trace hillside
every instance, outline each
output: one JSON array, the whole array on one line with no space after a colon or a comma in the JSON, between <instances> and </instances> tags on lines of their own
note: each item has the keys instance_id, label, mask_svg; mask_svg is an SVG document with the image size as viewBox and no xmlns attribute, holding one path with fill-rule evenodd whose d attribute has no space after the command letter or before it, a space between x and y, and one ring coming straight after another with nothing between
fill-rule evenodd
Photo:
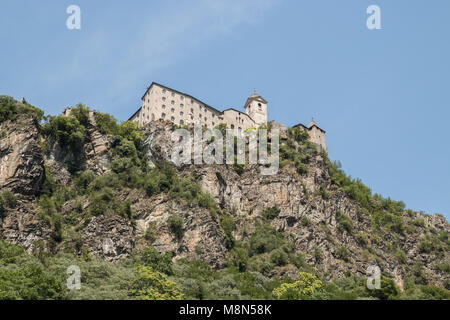
<instances>
[{"instance_id":1,"label":"hillside","mask_svg":"<svg viewBox=\"0 0 450 320\"><path fill-rule=\"evenodd\" d=\"M128 122L120 124L110 115L92 111L81 105L73 108L70 116L43 117L42 112L24 101L20 103L6 96L0 96L0 299L31 298L69 299L138 298L165 299L190 298L194 299L289 298L344 299L369 298L394 299L446 299L450 298L449 224L442 215L429 215L405 209L404 204L372 193L361 181L350 178L311 143L299 129L290 129L284 135L280 149L282 166L275 176L260 176L258 166L210 165L174 167L169 163L174 125L163 121L154 122L141 129ZM82 289L70 291L64 288L68 265L79 265L82 271ZM366 270L371 265L378 265L382 273L382 290L371 291L365 288ZM312 291L290 295L288 287L297 281L317 284ZM30 273L40 275L29 282L22 281Z\"/></svg>"}]
</instances>

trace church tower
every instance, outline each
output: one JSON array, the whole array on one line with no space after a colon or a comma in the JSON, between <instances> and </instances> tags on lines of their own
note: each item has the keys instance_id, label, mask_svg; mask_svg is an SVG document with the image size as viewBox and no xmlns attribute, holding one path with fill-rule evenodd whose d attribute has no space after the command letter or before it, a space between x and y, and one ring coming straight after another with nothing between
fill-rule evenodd
<instances>
[{"instance_id":1,"label":"church tower","mask_svg":"<svg viewBox=\"0 0 450 320\"><path fill-rule=\"evenodd\" d=\"M267 101L260 96L260 95L255 92L255 93L248 98L245 104L245 110L246 114L252 118L255 122L257 126L264 125L266 125L268 120L267 111Z\"/></svg>"}]
</instances>

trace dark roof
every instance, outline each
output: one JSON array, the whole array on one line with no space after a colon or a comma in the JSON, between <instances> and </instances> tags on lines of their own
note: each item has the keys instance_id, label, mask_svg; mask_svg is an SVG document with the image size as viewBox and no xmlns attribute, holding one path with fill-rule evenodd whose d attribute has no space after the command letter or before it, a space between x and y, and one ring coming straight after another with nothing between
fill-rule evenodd
<instances>
[{"instance_id":1,"label":"dark roof","mask_svg":"<svg viewBox=\"0 0 450 320\"><path fill-rule=\"evenodd\" d=\"M129 121L143 108L141 107L137 108L139 109L127 120Z\"/></svg>"},{"instance_id":2,"label":"dark roof","mask_svg":"<svg viewBox=\"0 0 450 320\"><path fill-rule=\"evenodd\" d=\"M305 129L309 129L307 127L300 123L295 125L294 124L293 128L297 127L301 127Z\"/></svg>"},{"instance_id":3,"label":"dark roof","mask_svg":"<svg viewBox=\"0 0 450 320\"><path fill-rule=\"evenodd\" d=\"M223 113L226 111L232 110L246 116L252 120L254 123L254 120L246 113L242 111L240 111L236 109L232 108L229 108L225 110L224 109Z\"/></svg>"},{"instance_id":4,"label":"dark roof","mask_svg":"<svg viewBox=\"0 0 450 320\"><path fill-rule=\"evenodd\" d=\"M327 132L321 128L317 125L316 124L309 127L309 131L310 130L314 127L315 127L321 131L325 133Z\"/></svg>"},{"instance_id":5,"label":"dark roof","mask_svg":"<svg viewBox=\"0 0 450 320\"><path fill-rule=\"evenodd\" d=\"M298 124L293 126L293 128L297 127L301 127L305 129L306 130L311 130L312 127L316 127L323 132L326 133L326 131L322 129L317 125L315 124L309 127L309 128L304 125L300 123Z\"/></svg>"},{"instance_id":6,"label":"dark roof","mask_svg":"<svg viewBox=\"0 0 450 320\"><path fill-rule=\"evenodd\" d=\"M206 107L216 112L221 113L223 113L222 112L198 99L186 93L181 92L179 91L163 85L156 82L152 82L152 84L148 87L141 100L145 100L144 99L145 96L153 85L157 85L168 90L172 91L189 98L196 100L201 103Z\"/></svg>"},{"instance_id":7,"label":"dark roof","mask_svg":"<svg viewBox=\"0 0 450 320\"><path fill-rule=\"evenodd\" d=\"M253 95L249 97L244 105L246 107L251 101L255 100L259 102L261 102L265 104L267 104L267 101L258 94L256 93L253 94Z\"/></svg>"}]
</instances>

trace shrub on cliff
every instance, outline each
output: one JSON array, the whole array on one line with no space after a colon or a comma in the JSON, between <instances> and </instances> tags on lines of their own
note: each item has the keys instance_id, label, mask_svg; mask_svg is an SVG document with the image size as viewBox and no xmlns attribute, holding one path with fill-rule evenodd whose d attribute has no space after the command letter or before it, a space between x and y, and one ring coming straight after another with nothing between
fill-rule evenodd
<instances>
[{"instance_id":1,"label":"shrub on cliff","mask_svg":"<svg viewBox=\"0 0 450 320\"><path fill-rule=\"evenodd\" d=\"M264 253L269 252L282 246L285 242L282 233L276 231L270 224L266 223L262 223L257 227L255 231L252 235L249 242L250 247L250 251L251 255Z\"/></svg>"},{"instance_id":2,"label":"shrub on cliff","mask_svg":"<svg viewBox=\"0 0 450 320\"><path fill-rule=\"evenodd\" d=\"M99 130L102 134L113 135L117 135L119 131L119 126L117 123L117 119L111 115L104 113L96 112L95 117L95 121Z\"/></svg>"},{"instance_id":3,"label":"shrub on cliff","mask_svg":"<svg viewBox=\"0 0 450 320\"><path fill-rule=\"evenodd\" d=\"M236 267L239 272L243 272L246 271L249 259L247 250L243 248L235 248L231 251L230 251L228 260L227 265Z\"/></svg>"},{"instance_id":4,"label":"shrub on cliff","mask_svg":"<svg viewBox=\"0 0 450 320\"><path fill-rule=\"evenodd\" d=\"M184 220L182 217L178 216L172 216L168 218L167 222L170 232L171 232L179 239L181 239L183 237L184 231Z\"/></svg>"},{"instance_id":5,"label":"shrub on cliff","mask_svg":"<svg viewBox=\"0 0 450 320\"><path fill-rule=\"evenodd\" d=\"M21 115L32 115L37 117L38 121L42 120L44 113L43 111L29 104L25 100L21 103L17 102L14 98L4 95L0 95L0 123L4 122L8 120L14 121Z\"/></svg>"},{"instance_id":6,"label":"shrub on cliff","mask_svg":"<svg viewBox=\"0 0 450 320\"><path fill-rule=\"evenodd\" d=\"M0 215L7 207L11 208L17 205L17 199L15 195L9 190L3 190L1 191L0 192Z\"/></svg>"},{"instance_id":7,"label":"shrub on cliff","mask_svg":"<svg viewBox=\"0 0 450 320\"><path fill-rule=\"evenodd\" d=\"M342 211L337 211L336 214L336 220L338 224L338 230L342 232L345 231L350 234L354 233L353 232L353 223L349 216L345 215Z\"/></svg>"},{"instance_id":8,"label":"shrub on cliff","mask_svg":"<svg viewBox=\"0 0 450 320\"><path fill-rule=\"evenodd\" d=\"M42 126L42 131L46 134L53 135L58 138L58 139L63 146L68 146L74 149L78 149L82 148L84 141L84 137L85 127L81 125L77 118L73 115L65 116L59 115L61 116L50 116L50 121Z\"/></svg>"},{"instance_id":9,"label":"shrub on cliff","mask_svg":"<svg viewBox=\"0 0 450 320\"><path fill-rule=\"evenodd\" d=\"M141 254L139 260L138 260L140 264L153 268L153 270L163 273L167 275L173 275L172 264L172 253L168 252L162 254L158 252L155 248L151 247L149 248L145 248Z\"/></svg>"},{"instance_id":10,"label":"shrub on cliff","mask_svg":"<svg viewBox=\"0 0 450 320\"><path fill-rule=\"evenodd\" d=\"M280 209L275 204L275 206L265 209L262 214L263 217L268 220L272 220L278 217L279 213L280 213Z\"/></svg>"}]
</instances>

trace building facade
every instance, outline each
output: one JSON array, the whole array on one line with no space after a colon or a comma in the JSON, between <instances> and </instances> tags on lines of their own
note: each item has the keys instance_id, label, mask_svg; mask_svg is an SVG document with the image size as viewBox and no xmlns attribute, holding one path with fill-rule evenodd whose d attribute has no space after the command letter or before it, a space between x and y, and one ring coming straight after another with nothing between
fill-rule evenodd
<instances>
[{"instance_id":1,"label":"building facade","mask_svg":"<svg viewBox=\"0 0 450 320\"><path fill-rule=\"evenodd\" d=\"M299 127L307 131L308 131L310 141L321 146L325 151L326 149L326 143L325 136L326 132L318 126L318 124L312 119L308 126L307 127L302 124L301 123L294 126L295 127Z\"/></svg>"},{"instance_id":2,"label":"building facade","mask_svg":"<svg viewBox=\"0 0 450 320\"><path fill-rule=\"evenodd\" d=\"M248 99L245 108L245 113L232 108L220 111L199 100L189 95L156 83L152 83L142 98L142 106L129 120L138 122L141 126L152 121L162 119L167 120L179 125L190 124L204 125L209 128L213 128L222 123L226 124L228 128L234 129L238 132L242 132L247 129L256 127L267 124L267 103L262 97L255 93ZM255 115L257 122L250 116Z\"/></svg>"},{"instance_id":3,"label":"building facade","mask_svg":"<svg viewBox=\"0 0 450 320\"><path fill-rule=\"evenodd\" d=\"M243 132L250 128L256 128L263 125L267 125L268 121L268 102L255 92L255 93L248 98L244 106L245 112L230 108L223 111L218 110L199 100L192 96L170 88L160 84L153 82L148 88L142 98L142 106L128 120L137 122L142 126L149 122L161 119L173 122L178 125L188 125L192 124L205 126L208 128L213 128L222 123L226 124L228 128L233 129L238 133ZM309 132L311 141L316 143L326 149L325 140L325 133L313 120L307 128L300 124L296 126L301 126Z\"/></svg>"}]
</instances>

